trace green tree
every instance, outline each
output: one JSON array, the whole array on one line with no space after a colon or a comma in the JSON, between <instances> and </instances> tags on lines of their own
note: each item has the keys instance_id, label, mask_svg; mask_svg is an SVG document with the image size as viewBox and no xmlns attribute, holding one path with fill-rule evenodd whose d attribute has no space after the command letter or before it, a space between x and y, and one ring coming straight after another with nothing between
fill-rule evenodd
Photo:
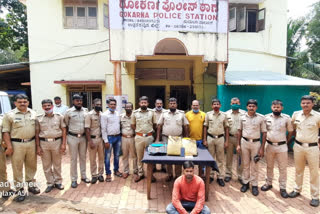
<instances>
[{"instance_id":1,"label":"green tree","mask_svg":"<svg viewBox=\"0 0 320 214\"><path fill-rule=\"evenodd\" d=\"M17 0L0 0L0 13L6 14L4 18L0 18L0 48L2 53L12 50L14 52L21 49L25 50L24 57L28 57L28 42L27 25L27 21L26 6Z\"/></svg>"},{"instance_id":2,"label":"green tree","mask_svg":"<svg viewBox=\"0 0 320 214\"><path fill-rule=\"evenodd\" d=\"M300 47L301 41L305 34L306 30L306 23L305 18L299 18L301 19L293 20L289 20L288 24L287 25L287 57L288 55L287 62L287 74L291 75L293 74L295 69L303 64L303 63L308 62L308 58L306 52L300 53Z\"/></svg>"},{"instance_id":3,"label":"green tree","mask_svg":"<svg viewBox=\"0 0 320 214\"><path fill-rule=\"evenodd\" d=\"M315 63L320 63L320 1L319 1L313 5L313 9L310 16L311 17L307 27L307 31L306 36L307 44L309 48L309 52L311 60Z\"/></svg>"}]
</instances>

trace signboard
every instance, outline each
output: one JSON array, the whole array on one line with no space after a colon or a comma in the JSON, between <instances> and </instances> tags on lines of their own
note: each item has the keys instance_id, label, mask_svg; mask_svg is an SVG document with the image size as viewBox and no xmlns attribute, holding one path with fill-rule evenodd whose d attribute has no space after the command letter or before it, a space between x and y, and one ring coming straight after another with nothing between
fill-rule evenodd
<instances>
[{"instance_id":1,"label":"signboard","mask_svg":"<svg viewBox=\"0 0 320 214\"><path fill-rule=\"evenodd\" d=\"M166 47L165 40L174 40L184 47L186 55L191 56L199 56L203 57L203 62L228 62L228 19L229 9L228 0L113 0L109 1L109 19L110 27L109 31L110 39L110 61L115 61L136 62L138 56L151 56L155 55L155 49L159 42ZM170 55L165 51L161 55ZM166 48L162 48L161 50L166 50Z\"/></svg>"},{"instance_id":2,"label":"signboard","mask_svg":"<svg viewBox=\"0 0 320 214\"><path fill-rule=\"evenodd\" d=\"M113 29L134 30L132 29L163 31L175 31L198 32L227 33L228 11L228 1L210 0L113 0L109 1L110 15L110 28Z\"/></svg>"}]
</instances>

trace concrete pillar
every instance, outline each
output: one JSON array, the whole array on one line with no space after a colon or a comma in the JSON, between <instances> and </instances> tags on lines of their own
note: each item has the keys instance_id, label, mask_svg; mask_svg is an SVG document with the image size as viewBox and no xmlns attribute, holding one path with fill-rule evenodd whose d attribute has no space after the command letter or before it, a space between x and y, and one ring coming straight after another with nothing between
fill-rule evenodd
<instances>
[{"instance_id":1,"label":"concrete pillar","mask_svg":"<svg viewBox=\"0 0 320 214\"><path fill-rule=\"evenodd\" d=\"M217 84L220 85L224 85L225 83L225 64L223 63L217 63Z\"/></svg>"},{"instance_id":2,"label":"concrete pillar","mask_svg":"<svg viewBox=\"0 0 320 214\"><path fill-rule=\"evenodd\" d=\"M117 62L113 62L113 67L114 65L113 69L114 77L114 96L121 96L122 94L122 86L121 82L122 84L121 77L121 62L119 61L115 61Z\"/></svg>"}]
</instances>

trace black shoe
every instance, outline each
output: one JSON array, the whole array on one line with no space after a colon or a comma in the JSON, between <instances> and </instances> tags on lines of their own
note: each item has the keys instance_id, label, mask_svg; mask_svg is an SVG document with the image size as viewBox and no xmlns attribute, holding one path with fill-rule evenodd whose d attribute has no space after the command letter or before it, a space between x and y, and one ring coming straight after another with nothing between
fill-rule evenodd
<instances>
[{"instance_id":1,"label":"black shoe","mask_svg":"<svg viewBox=\"0 0 320 214\"><path fill-rule=\"evenodd\" d=\"M39 194L40 193L40 189L37 187L29 187L28 190L28 192L30 192L34 194Z\"/></svg>"},{"instance_id":2,"label":"black shoe","mask_svg":"<svg viewBox=\"0 0 320 214\"><path fill-rule=\"evenodd\" d=\"M98 180L98 178L96 177L92 177L91 182L91 184L95 184Z\"/></svg>"},{"instance_id":3,"label":"black shoe","mask_svg":"<svg viewBox=\"0 0 320 214\"><path fill-rule=\"evenodd\" d=\"M212 177L210 177L210 185L214 180L214 178Z\"/></svg>"},{"instance_id":4,"label":"black shoe","mask_svg":"<svg viewBox=\"0 0 320 214\"><path fill-rule=\"evenodd\" d=\"M232 178L230 177L225 177L224 180L226 182L230 182Z\"/></svg>"},{"instance_id":5,"label":"black shoe","mask_svg":"<svg viewBox=\"0 0 320 214\"><path fill-rule=\"evenodd\" d=\"M225 184L223 180L224 179L217 179L217 184L218 182L219 186L224 187L225 185Z\"/></svg>"},{"instance_id":6,"label":"black shoe","mask_svg":"<svg viewBox=\"0 0 320 214\"><path fill-rule=\"evenodd\" d=\"M47 186L46 190L45 188L45 193L47 193L51 192L54 188L53 184L52 186Z\"/></svg>"},{"instance_id":7,"label":"black shoe","mask_svg":"<svg viewBox=\"0 0 320 214\"><path fill-rule=\"evenodd\" d=\"M300 195L300 193L295 191L291 191L293 192L289 193L289 197L292 198L294 198Z\"/></svg>"},{"instance_id":8,"label":"black shoe","mask_svg":"<svg viewBox=\"0 0 320 214\"><path fill-rule=\"evenodd\" d=\"M8 198L11 197L13 195L14 195L15 192L11 189L7 190L9 191L3 192L2 197L4 200L10 199Z\"/></svg>"},{"instance_id":9,"label":"black shoe","mask_svg":"<svg viewBox=\"0 0 320 214\"><path fill-rule=\"evenodd\" d=\"M272 189L272 185L264 184L261 188L262 191L267 191L271 189Z\"/></svg>"},{"instance_id":10,"label":"black shoe","mask_svg":"<svg viewBox=\"0 0 320 214\"><path fill-rule=\"evenodd\" d=\"M259 191L257 186L252 186L252 194L255 196L259 195Z\"/></svg>"},{"instance_id":11,"label":"black shoe","mask_svg":"<svg viewBox=\"0 0 320 214\"><path fill-rule=\"evenodd\" d=\"M18 195L14 198L14 201L19 202L21 202L25 200L25 195L26 195L23 189L19 190L15 193Z\"/></svg>"},{"instance_id":12,"label":"black shoe","mask_svg":"<svg viewBox=\"0 0 320 214\"><path fill-rule=\"evenodd\" d=\"M76 181L72 181L71 186L73 188L77 188L78 185Z\"/></svg>"},{"instance_id":13,"label":"black shoe","mask_svg":"<svg viewBox=\"0 0 320 214\"><path fill-rule=\"evenodd\" d=\"M243 184L240 190L241 192L245 193L249 188L249 183L247 184Z\"/></svg>"},{"instance_id":14,"label":"black shoe","mask_svg":"<svg viewBox=\"0 0 320 214\"><path fill-rule=\"evenodd\" d=\"M57 188L59 190L63 190L64 188L65 187L61 184L55 184L55 188Z\"/></svg>"},{"instance_id":15,"label":"black shoe","mask_svg":"<svg viewBox=\"0 0 320 214\"><path fill-rule=\"evenodd\" d=\"M104 178L101 174L98 178L99 182L104 182Z\"/></svg>"},{"instance_id":16,"label":"black shoe","mask_svg":"<svg viewBox=\"0 0 320 214\"><path fill-rule=\"evenodd\" d=\"M90 180L87 178L82 178L81 181L83 181L85 183L90 183Z\"/></svg>"},{"instance_id":17,"label":"black shoe","mask_svg":"<svg viewBox=\"0 0 320 214\"><path fill-rule=\"evenodd\" d=\"M286 190L287 189L280 189L280 194L282 198L288 198L289 196Z\"/></svg>"},{"instance_id":18,"label":"black shoe","mask_svg":"<svg viewBox=\"0 0 320 214\"><path fill-rule=\"evenodd\" d=\"M319 205L319 199L312 199L310 203L310 205L314 207L318 207Z\"/></svg>"}]
</instances>

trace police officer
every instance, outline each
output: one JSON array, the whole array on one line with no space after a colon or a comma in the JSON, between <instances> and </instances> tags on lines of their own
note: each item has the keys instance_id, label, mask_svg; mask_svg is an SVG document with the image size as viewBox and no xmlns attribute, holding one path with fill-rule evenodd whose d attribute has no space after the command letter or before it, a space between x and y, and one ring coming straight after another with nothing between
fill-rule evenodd
<instances>
[{"instance_id":1,"label":"police officer","mask_svg":"<svg viewBox=\"0 0 320 214\"><path fill-rule=\"evenodd\" d=\"M272 113L266 115L265 122L266 120L267 134L266 159L267 165L267 173L266 182L261 188L262 191L269 191L272 187L273 173L274 163L275 159L278 163L279 171L280 193L283 198L288 198L288 195L286 191L287 171L287 163L288 153L287 155L288 148L286 144L287 140L286 133L288 130L288 139L291 139L293 129L290 116L280 112L283 110L283 105L282 101L278 100L273 100L271 107Z\"/></svg>"},{"instance_id":2,"label":"police officer","mask_svg":"<svg viewBox=\"0 0 320 214\"><path fill-rule=\"evenodd\" d=\"M86 160L87 144L85 136L85 117L87 113L85 109L81 106L83 101L82 98L79 94L74 94L72 98L73 102L73 107L67 110L64 117L65 122L68 127L67 143L68 143L71 160L70 166L71 186L72 188L76 188L78 185L77 180L78 176L77 169L77 160L79 155L80 162L80 166L81 180L86 183L90 183L90 180L86 176Z\"/></svg>"},{"instance_id":3,"label":"police officer","mask_svg":"<svg viewBox=\"0 0 320 214\"><path fill-rule=\"evenodd\" d=\"M224 180L225 182L229 182L232 178L233 158L234 150L236 149L237 145L237 141L238 129L240 121L240 116L244 115L245 111L241 109L240 108L240 102L239 98L235 97L231 99L231 109L226 112L228 120L229 126L229 144L226 150L226 175ZM241 159L241 154L237 152L237 172L238 180L241 184L242 182L242 171L243 165Z\"/></svg>"},{"instance_id":4,"label":"police officer","mask_svg":"<svg viewBox=\"0 0 320 214\"><path fill-rule=\"evenodd\" d=\"M36 121L36 135L37 155L41 156L43 167L44 172L47 182L47 187L45 191L47 193L51 191L54 187L60 190L63 190L61 171L61 160L64 153L66 149L66 126L64 120L63 114L53 112L53 104L52 100L48 99L44 99L41 103L43 109L45 113L37 116Z\"/></svg>"},{"instance_id":5,"label":"police officer","mask_svg":"<svg viewBox=\"0 0 320 214\"><path fill-rule=\"evenodd\" d=\"M302 189L303 180L304 172L306 162L307 160L309 168L310 174L310 190L312 199L310 205L315 207L319 206L319 148L320 146L318 137L318 133L320 126L320 114L312 109L314 105L312 96L306 95L301 98L301 104L302 110L293 113L292 120L293 126L296 132L295 141L294 148L293 146L296 173L295 180L296 184L294 190L288 196L292 198L299 196Z\"/></svg>"},{"instance_id":6,"label":"police officer","mask_svg":"<svg viewBox=\"0 0 320 214\"><path fill-rule=\"evenodd\" d=\"M7 199L13 194L13 190L10 189L10 184L7 179L6 162L6 156L4 148L4 146L2 143L2 123L3 117L4 116L0 115L0 195L3 199ZM1 205L0 207L0 213L1 211Z\"/></svg>"},{"instance_id":7,"label":"police officer","mask_svg":"<svg viewBox=\"0 0 320 214\"><path fill-rule=\"evenodd\" d=\"M161 132L162 129L162 141L166 143L168 143L168 136L173 136L182 137L183 131L184 128L184 133L185 137L189 137L188 125L189 123L185 116L184 111L178 110L177 107L177 99L175 98L170 98L169 101L169 110L165 111L161 116L157 124L158 124L157 129L157 137L156 142L159 141ZM173 178L172 165L168 165L168 176L166 180L168 182L172 180ZM179 165L175 165L175 176L177 177L181 175L181 166Z\"/></svg>"},{"instance_id":8,"label":"police officer","mask_svg":"<svg viewBox=\"0 0 320 214\"><path fill-rule=\"evenodd\" d=\"M225 186L224 180L224 148L228 148L229 134L229 126L226 114L220 111L221 105L220 100L216 98L212 100L212 107L213 111L208 111L205 118L204 127L204 134L203 143L208 149L211 155L216 158L219 170L217 181L220 186ZM213 171L211 171L211 180L213 180Z\"/></svg>"},{"instance_id":9,"label":"police officer","mask_svg":"<svg viewBox=\"0 0 320 214\"><path fill-rule=\"evenodd\" d=\"M257 108L258 104L256 100L250 98L247 103L247 113L241 117L239 127L237 151L242 152L243 170L242 180L243 184L240 190L242 192L246 192L249 188L249 182L251 182L252 188L252 193L255 197L259 194L258 185L258 177L259 169L258 160L263 157L264 153L264 149L266 138L266 129L265 118L263 115L256 113ZM260 142L260 138L262 132L262 145Z\"/></svg>"},{"instance_id":10,"label":"police officer","mask_svg":"<svg viewBox=\"0 0 320 214\"><path fill-rule=\"evenodd\" d=\"M129 158L132 159L133 163L133 170L134 174L138 174L137 162L137 158L135 145L134 138L135 134L134 131L131 126L131 120L132 116L133 104L129 101L125 106L125 113L121 114L121 118L120 119L121 123L122 145L122 150L123 176L122 176L125 180L129 175Z\"/></svg>"},{"instance_id":11,"label":"police officer","mask_svg":"<svg viewBox=\"0 0 320 214\"><path fill-rule=\"evenodd\" d=\"M36 112L29 108L28 107L29 103L29 99L26 95L22 94L18 94L15 98L15 104L16 108L12 110L5 115L3 119L3 138L7 147L6 155L12 155L11 159L13 171L13 176L15 184L15 187L17 191L17 195L14 200L18 202L21 202L25 200L25 196L23 180L23 166L25 169L25 180L28 187L28 191L34 194L39 194L40 192L39 188L35 186L35 181L34 177L37 169L37 162L35 138L35 128Z\"/></svg>"},{"instance_id":12,"label":"police officer","mask_svg":"<svg viewBox=\"0 0 320 214\"><path fill-rule=\"evenodd\" d=\"M135 178L135 182L138 182L144 178L143 164L142 161L144 154L145 148L150 145L153 141L154 140L153 135L154 127L156 123L156 121L153 110L148 108L149 103L148 102L148 97L144 96L143 96L139 98L139 102L140 108L134 111L132 115L131 124L133 130L135 130L135 144L137 155L138 172L138 176ZM156 181L153 175L152 178L152 182Z\"/></svg>"},{"instance_id":13,"label":"police officer","mask_svg":"<svg viewBox=\"0 0 320 214\"><path fill-rule=\"evenodd\" d=\"M89 112L85 117L85 125L86 135L87 141L89 145L89 151L90 167L92 179L91 178L91 183L94 184L99 180L99 182L104 182L103 174L104 170L103 168L104 166L104 148L101 131L100 124L100 117L102 108L102 104L101 99L97 98L93 100L93 107L94 109ZM98 156L98 172L97 169L97 154Z\"/></svg>"}]
</instances>

